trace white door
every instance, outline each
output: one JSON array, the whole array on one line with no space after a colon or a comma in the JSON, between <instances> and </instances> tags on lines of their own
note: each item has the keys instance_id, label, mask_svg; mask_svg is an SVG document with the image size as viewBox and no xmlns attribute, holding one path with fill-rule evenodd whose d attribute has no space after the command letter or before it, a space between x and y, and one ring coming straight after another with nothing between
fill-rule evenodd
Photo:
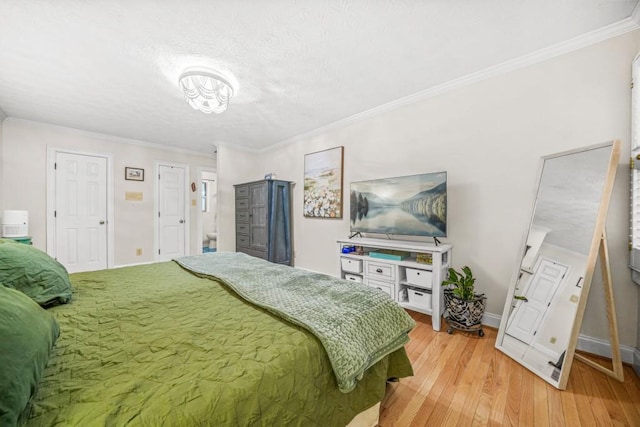
<instances>
[{"instance_id":1,"label":"white door","mask_svg":"<svg viewBox=\"0 0 640 427\"><path fill-rule=\"evenodd\" d=\"M543 258L535 272L533 277L523 296L527 300L520 300L514 309L514 311L507 327L506 333L528 344L532 342L535 334L546 313L551 301L564 277L568 269L568 267Z\"/></svg>"},{"instance_id":2,"label":"white door","mask_svg":"<svg viewBox=\"0 0 640 427\"><path fill-rule=\"evenodd\" d=\"M185 168L176 166L158 165L158 250L157 259L160 261L166 261L185 255L185 228L186 224L185 203Z\"/></svg>"},{"instance_id":3,"label":"white door","mask_svg":"<svg viewBox=\"0 0 640 427\"><path fill-rule=\"evenodd\" d=\"M104 157L57 152L55 160L55 258L71 272L99 270L107 268L107 159Z\"/></svg>"}]
</instances>

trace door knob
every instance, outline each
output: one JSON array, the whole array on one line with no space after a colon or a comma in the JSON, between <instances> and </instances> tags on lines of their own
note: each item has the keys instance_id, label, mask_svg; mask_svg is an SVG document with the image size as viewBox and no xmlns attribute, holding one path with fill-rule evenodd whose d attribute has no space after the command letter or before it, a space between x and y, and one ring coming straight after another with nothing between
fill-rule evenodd
<instances>
[{"instance_id":1,"label":"door knob","mask_svg":"<svg viewBox=\"0 0 640 427\"><path fill-rule=\"evenodd\" d=\"M179 222L181 224L185 222L182 218Z\"/></svg>"},{"instance_id":2,"label":"door knob","mask_svg":"<svg viewBox=\"0 0 640 427\"><path fill-rule=\"evenodd\" d=\"M106 221L103 220L99 221L100 226L101 225L104 225L106 223L104 222Z\"/></svg>"}]
</instances>

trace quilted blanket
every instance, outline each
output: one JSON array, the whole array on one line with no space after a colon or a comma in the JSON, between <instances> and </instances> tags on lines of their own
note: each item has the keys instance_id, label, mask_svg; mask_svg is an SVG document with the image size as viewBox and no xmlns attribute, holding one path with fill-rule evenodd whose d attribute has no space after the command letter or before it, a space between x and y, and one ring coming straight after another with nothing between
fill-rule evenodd
<instances>
[{"instance_id":1,"label":"quilted blanket","mask_svg":"<svg viewBox=\"0 0 640 427\"><path fill-rule=\"evenodd\" d=\"M413 319L384 293L363 284L350 282L326 275L272 263L241 253L214 253L184 257L174 260L193 273L214 277L231 288L246 300L312 332L322 343L329 357L340 390L345 393L352 391L366 370L388 354L404 346L408 341L408 333L415 325Z\"/></svg>"}]
</instances>

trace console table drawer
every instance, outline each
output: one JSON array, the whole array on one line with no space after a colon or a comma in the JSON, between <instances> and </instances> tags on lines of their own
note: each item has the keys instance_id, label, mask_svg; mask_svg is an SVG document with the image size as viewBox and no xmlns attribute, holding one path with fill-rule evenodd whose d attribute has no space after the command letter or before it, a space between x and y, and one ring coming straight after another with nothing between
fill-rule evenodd
<instances>
[{"instance_id":1,"label":"console table drawer","mask_svg":"<svg viewBox=\"0 0 640 427\"><path fill-rule=\"evenodd\" d=\"M243 185L241 186L237 186L236 189L236 198L249 197L249 186L247 185Z\"/></svg>"},{"instance_id":2,"label":"console table drawer","mask_svg":"<svg viewBox=\"0 0 640 427\"><path fill-rule=\"evenodd\" d=\"M236 210L248 210L249 206L249 199L236 199Z\"/></svg>"},{"instance_id":3,"label":"console table drawer","mask_svg":"<svg viewBox=\"0 0 640 427\"><path fill-rule=\"evenodd\" d=\"M248 235L249 233L249 224L247 223L237 223L236 226L236 230L238 234L243 234Z\"/></svg>"},{"instance_id":4,"label":"console table drawer","mask_svg":"<svg viewBox=\"0 0 640 427\"><path fill-rule=\"evenodd\" d=\"M236 222L243 222L248 223L249 221L249 211L247 210L243 210L241 211L237 211L236 214Z\"/></svg>"},{"instance_id":5,"label":"console table drawer","mask_svg":"<svg viewBox=\"0 0 640 427\"><path fill-rule=\"evenodd\" d=\"M267 252L265 251L260 251L254 250L247 248L239 248L239 251L248 254L248 255L263 259L267 259Z\"/></svg>"},{"instance_id":6,"label":"console table drawer","mask_svg":"<svg viewBox=\"0 0 640 427\"><path fill-rule=\"evenodd\" d=\"M388 294L393 299L393 295L392 284L378 281L374 280L367 280L367 285L381 290Z\"/></svg>"},{"instance_id":7,"label":"console table drawer","mask_svg":"<svg viewBox=\"0 0 640 427\"><path fill-rule=\"evenodd\" d=\"M247 248L250 246L249 237L248 235L237 235L236 238L236 246L240 247Z\"/></svg>"},{"instance_id":8,"label":"console table drawer","mask_svg":"<svg viewBox=\"0 0 640 427\"><path fill-rule=\"evenodd\" d=\"M382 263L367 261L366 264L366 270L368 277L377 278L384 280L395 280L396 274L396 266L392 264Z\"/></svg>"}]
</instances>

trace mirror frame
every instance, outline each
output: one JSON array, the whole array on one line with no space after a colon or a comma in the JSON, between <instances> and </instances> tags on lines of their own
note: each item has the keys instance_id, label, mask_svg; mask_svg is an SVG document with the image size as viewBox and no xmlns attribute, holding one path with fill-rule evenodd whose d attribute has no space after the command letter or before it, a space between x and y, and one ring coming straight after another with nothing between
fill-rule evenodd
<instances>
[{"instance_id":1,"label":"mirror frame","mask_svg":"<svg viewBox=\"0 0 640 427\"><path fill-rule=\"evenodd\" d=\"M606 248L605 224L620 156L621 143L620 139L545 156L541 158L537 176L535 195L531 211L531 217L522 239L519 254L524 254L526 249L527 241L533 222L545 161L555 158L611 146L611 151L592 239L587 258L582 292L579 299L575 317L561 371L557 382L533 367L526 364L518 357L502 345L509 315L513 302L513 298L521 267L523 257L519 257L509 287L497 337L495 347L552 385L562 390L566 389L573 361L591 284L600 249L604 244ZM613 313L607 312L607 319L615 321L615 309ZM608 270L608 265L603 271Z\"/></svg>"}]
</instances>

